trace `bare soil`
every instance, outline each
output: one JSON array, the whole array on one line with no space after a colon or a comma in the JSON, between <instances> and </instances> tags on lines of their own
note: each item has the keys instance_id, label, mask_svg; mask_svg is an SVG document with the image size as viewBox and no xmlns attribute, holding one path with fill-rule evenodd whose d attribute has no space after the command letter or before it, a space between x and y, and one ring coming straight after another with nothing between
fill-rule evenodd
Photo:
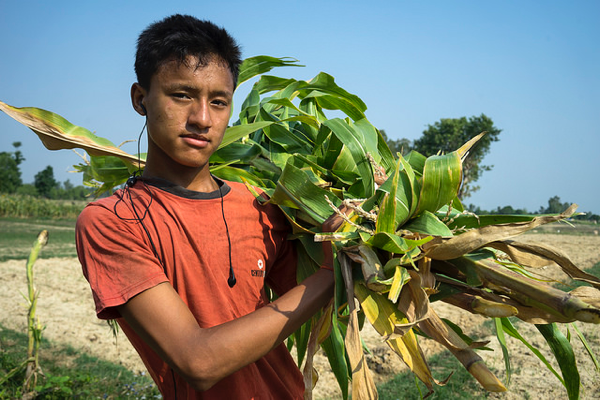
<instances>
[{"instance_id":1,"label":"bare soil","mask_svg":"<svg viewBox=\"0 0 600 400\"><path fill-rule=\"evenodd\" d=\"M81 273L80 266L76 258L39 259L35 266L35 282L40 295L37 314L45 329L42 335L52 342L73 347L94 356L120 364L137 373L143 373L145 368L124 335L120 332L116 340L106 322L96 319L92 297L87 283ZM566 398L566 393L560 383L530 351L519 342L508 338L509 348L514 373L508 392L490 395L494 399L553 398L559 399ZM23 295L26 291L25 260L11 260L0 264L0 324L6 328L26 332L26 307ZM562 249L581 269L588 269L600 261L600 236L594 234L582 236L550 234L528 234L520 237L522 241L540 242ZM504 381L504 362L492 329L482 325L485 319L439 302L434 304L439 315L456 323L469 335L480 340L489 340L494 352L480 352L482 356L492 371L498 371L498 378ZM399 357L392 353L379 336L367 323L362 333L365 342L371 351L367 359L376 383L385 382L396 374L408 370ZM574 338L572 342L578 358L582 383L582 399L600 399L600 376L578 339ZM318 353L314 362L320 377L314 392L314 398L340 398L340 393L333 375L324 356ZM553 360L545 345L541 336L533 326L521 322L518 327L522 335L541 350L548 360ZM578 323L578 327L584 332L594 352L600 356L600 332L597 325L582 324ZM428 340L420 340L426 355L431 355L444 350L438 345ZM558 278L563 277L556 267L550 266L543 270L545 274Z\"/></svg>"}]
</instances>

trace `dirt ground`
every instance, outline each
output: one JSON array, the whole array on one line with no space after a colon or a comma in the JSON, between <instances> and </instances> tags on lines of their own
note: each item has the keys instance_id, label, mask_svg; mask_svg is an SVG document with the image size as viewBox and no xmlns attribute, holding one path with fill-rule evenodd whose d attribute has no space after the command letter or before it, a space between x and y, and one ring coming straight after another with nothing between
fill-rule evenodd
<instances>
[{"instance_id":1,"label":"dirt ground","mask_svg":"<svg viewBox=\"0 0 600 400\"><path fill-rule=\"evenodd\" d=\"M79 263L76 258L55 258L37 261L35 268L35 282L40 294L37 315L46 327L43 334L48 340L61 344L68 344L89 354L121 364L137 373L145 372L145 368L130 345L122 334L115 340L106 322L96 319L89 286L81 274ZM509 338L509 349L514 372L508 392L489 396L496 399L553 398L559 399L566 398L566 393L559 382L525 346ZM0 324L7 328L25 332L26 320L26 309L22 293L26 293L25 260L14 260L0 263ZM577 266L583 269L589 268L600 261L600 235L581 236L546 234L529 234L521 236L518 240L539 242L555 246L570 256ZM464 331L480 340L490 340L490 346L496 351L480 353L490 368L498 373L499 379L504 380L504 362L493 332L482 327L484 319L439 302L434 305L440 316L449 319L460 326ZM365 342L372 352L367 358L376 383L385 381L398 372L406 371L404 364L389 349L367 323L362 333ZM600 375L586 355L579 341L575 339L573 343L578 359L582 381L582 399L600 398ZM315 362L320 378L314 393L315 398L340 398L339 390L324 356L318 352ZM577 324L586 335L596 355L600 356L600 332L597 325ZM535 328L524 323L519 325L520 333L529 339L532 344L544 349L543 340ZM440 346L427 340L420 341L426 355L431 355L442 350ZM544 271L554 277L557 273L551 266ZM553 359L549 352L542 351L549 360Z\"/></svg>"}]
</instances>

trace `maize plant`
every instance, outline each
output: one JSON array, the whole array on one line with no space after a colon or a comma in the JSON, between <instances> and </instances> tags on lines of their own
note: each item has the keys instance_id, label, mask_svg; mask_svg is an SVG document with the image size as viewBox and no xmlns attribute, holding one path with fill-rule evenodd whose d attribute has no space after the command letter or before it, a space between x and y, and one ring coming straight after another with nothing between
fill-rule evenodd
<instances>
[{"instance_id":1,"label":"maize plant","mask_svg":"<svg viewBox=\"0 0 600 400\"><path fill-rule=\"evenodd\" d=\"M430 303L439 300L494 320L500 341L506 333L526 344L565 385L569 398L578 398L579 378L572 347L555 325L576 321L600 323L600 279L577 268L560 250L518 242L515 237L542 224L567 219L575 213L576 204L558 215L526 216L476 215L465 211L457 194L462 180L462 162L484 132L451 153L426 157L413 151L406 156L391 153L380 132L365 118L366 104L336 84L333 77L323 72L308 81L266 75L274 66L299 66L295 60L262 56L246 59L242 66L238 84L258 76L241 108L238 121L228 129L220 147L211 158L211 172L222 179L244 182L257 196L259 190L268 194L268 202L278 205L288 218L299 253L298 281L313 273L323 259L322 242L330 242L335 252L336 295L329 307L289 338L288 345L297 347L298 363L304 370L308 399L317 378L311 360L319 346L325 351L345 399L351 388L353 399L378 397L365 359L359 330L366 319L432 393L437 383L418 342L431 339L444 345L486 390L495 392L507 389L485 365L476 350L486 345L466 338L457 326L436 314ZM74 167L83 173L84 183L104 192L124 183L133 172L143 168L144 155L129 155L105 140L51 112L33 108L15 108L0 102L0 109L35 132L48 149L81 148L89 154L84 163ZM561 375L516 330L508 317L514 317L536 325L557 358ZM553 262L559 265L570 277L591 285L566 293L535 277L530 271ZM335 232L322 232L324 222L338 221ZM328 118L329 109L344 117Z\"/></svg>"}]
</instances>

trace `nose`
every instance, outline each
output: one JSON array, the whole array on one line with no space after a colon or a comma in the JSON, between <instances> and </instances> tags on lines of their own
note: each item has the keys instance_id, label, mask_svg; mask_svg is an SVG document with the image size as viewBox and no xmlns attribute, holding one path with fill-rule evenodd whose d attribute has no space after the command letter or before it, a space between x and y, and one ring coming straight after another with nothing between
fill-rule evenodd
<instances>
[{"instance_id":1,"label":"nose","mask_svg":"<svg viewBox=\"0 0 600 400\"><path fill-rule=\"evenodd\" d=\"M207 101L201 100L196 103L192 108L191 106L190 114L188 118L188 123L198 128L203 129L209 128L212 126L212 122L209 105Z\"/></svg>"}]
</instances>

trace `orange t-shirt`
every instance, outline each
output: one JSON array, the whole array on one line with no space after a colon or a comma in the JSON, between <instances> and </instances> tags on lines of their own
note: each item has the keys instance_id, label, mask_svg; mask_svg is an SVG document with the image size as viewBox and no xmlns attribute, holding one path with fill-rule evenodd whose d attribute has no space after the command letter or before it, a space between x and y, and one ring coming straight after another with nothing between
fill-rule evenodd
<instances>
[{"instance_id":1,"label":"orange t-shirt","mask_svg":"<svg viewBox=\"0 0 600 400\"><path fill-rule=\"evenodd\" d=\"M296 256L293 244L288 241L289 226L280 210L272 205L260 205L243 184L219 181L222 189L211 193L194 192L161 180L140 180L131 188L117 191L114 195L89 204L78 218L76 234L77 249L83 272L91 287L98 317L104 319L117 319L123 330L141 357L164 397L182 399L275 399L302 398L304 389L301 373L284 345L280 345L256 362L245 367L219 382L206 392L196 392L180 377L147 345L133 331L120 316L116 308L143 291L163 282L170 282L191 311L202 328L212 327L243 316L265 305L268 301L264 288L266 282L279 296L296 285ZM237 282L231 289L228 284L230 264L227 228L231 239L231 261Z\"/></svg>"}]
</instances>

